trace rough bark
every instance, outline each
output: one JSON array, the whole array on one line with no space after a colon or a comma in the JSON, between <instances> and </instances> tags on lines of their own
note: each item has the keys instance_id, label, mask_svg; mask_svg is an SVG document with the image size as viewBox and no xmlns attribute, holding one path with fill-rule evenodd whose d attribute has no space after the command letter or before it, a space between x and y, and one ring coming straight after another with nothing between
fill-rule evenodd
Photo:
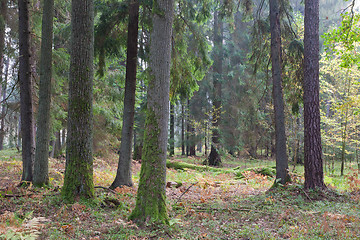
<instances>
[{"instance_id":1,"label":"rough bark","mask_svg":"<svg viewBox=\"0 0 360 240\"><path fill-rule=\"evenodd\" d=\"M32 181L33 175L34 147L34 124L33 113L32 92L32 88L30 64L30 38L29 15L29 2L26 0L18 0L19 16L19 72L20 94L21 129L22 145L22 151L23 171L21 181Z\"/></svg>"},{"instance_id":2,"label":"rough bark","mask_svg":"<svg viewBox=\"0 0 360 240\"><path fill-rule=\"evenodd\" d=\"M283 184L290 180L290 177L288 173L288 161L286 140L285 127L284 104L282 88L282 65L281 42L281 35L279 13L279 0L269 0L270 12L271 40L271 53L272 67L273 89L273 102L274 106L275 126L276 170L276 184L278 181Z\"/></svg>"},{"instance_id":3,"label":"rough bark","mask_svg":"<svg viewBox=\"0 0 360 240\"><path fill-rule=\"evenodd\" d=\"M132 181L131 166L131 155L133 135L134 124L136 88L137 57L138 45L137 47L138 39L138 30L139 8L139 0L131 0L129 8L128 36L127 43L127 52L126 75L124 105L124 110L120 150L118 166L116 177L110 188L113 189L122 185L131 186L133 185Z\"/></svg>"},{"instance_id":4,"label":"rough bark","mask_svg":"<svg viewBox=\"0 0 360 240\"><path fill-rule=\"evenodd\" d=\"M304 90L304 94L303 98L304 102L304 157L305 177L305 181L304 185L305 189L325 188L323 173L322 146L321 144L320 121L319 94L319 0L305 0L305 14L304 23L305 27L304 36L304 81L303 86Z\"/></svg>"},{"instance_id":5,"label":"rough bark","mask_svg":"<svg viewBox=\"0 0 360 240\"><path fill-rule=\"evenodd\" d=\"M92 0L72 0L71 41L70 71L69 80L68 130L66 156L66 165L62 195L68 201L73 202L81 197L86 198L94 198L93 172L92 139L93 117L92 111L93 91L93 60L94 54L93 50L94 42L94 5Z\"/></svg>"},{"instance_id":6,"label":"rough bark","mask_svg":"<svg viewBox=\"0 0 360 240\"><path fill-rule=\"evenodd\" d=\"M148 88L148 94L147 113L145 126L144 143L144 148L139 185L136 202L136 206L129 218L140 223L149 222L153 222L168 223L168 219L165 200L166 196L165 188L166 180L166 160L168 131L169 109L169 98L170 76L172 24L173 20L174 0L159 0L154 4L152 14L153 28L151 36L150 51L150 60L149 65L151 77Z\"/></svg>"},{"instance_id":7,"label":"rough bark","mask_svg":"<svg viewBox=\"0 0 360 240\"><path fill-rule=\"evenodd\" d=\"M208 160L208 164L211 166L219 166L221 163L221 158L218 150L220 142L220 134L218 128L220 123L221 107L221 92L222 70L223 66L222 62L223 54L223 23L219 18L219 14L216 10L214 18L214 50L213 79L213 103L212 124L213 128L212 133L212 138L211 151Z\"/></svg>"},{"instance_id":8,"label":"rough bark","mask_svg":"<svg viewBox=\"0 0 360 240\"><path fill-rule=\"evenodd\" d=\"M40 186L46 185L49 183L48 170L49 143L50 141L50 115L51 93L52 63L52 39L53 27L54 5L54 0L44 0L43 6L42 27L41 55L40 64L40 73L39 96L39 106L37 122L36 141L36 146L34 166L34 172L33 185Z\"/></svg>"}]
</instances>

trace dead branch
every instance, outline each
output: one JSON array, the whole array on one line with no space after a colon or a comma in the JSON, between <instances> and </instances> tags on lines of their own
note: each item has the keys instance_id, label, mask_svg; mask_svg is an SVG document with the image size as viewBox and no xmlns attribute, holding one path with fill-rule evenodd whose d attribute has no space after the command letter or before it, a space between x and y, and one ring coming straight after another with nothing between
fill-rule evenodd
<instances>
[{"instance_id":1,"label":"dead branch","mask_svg":"<svg viewBox=\"0 0 360 240\"><path fill-rule=\"evenodd\" d=\"M183 195L185 195L190 189L192 187L197 184L199 183L197 182L194 183L187 188L180 196L175 203L176 204L179 202Z\"/></svg>"}]
</instances>

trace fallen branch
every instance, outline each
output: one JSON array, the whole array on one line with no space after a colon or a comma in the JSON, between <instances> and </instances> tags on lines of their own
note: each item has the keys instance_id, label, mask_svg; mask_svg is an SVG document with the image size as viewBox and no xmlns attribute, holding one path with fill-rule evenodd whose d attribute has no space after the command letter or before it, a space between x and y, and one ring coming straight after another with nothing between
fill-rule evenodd
<instances>
[{"instance_id":1,"label":"fallen branch","mask_svg":"<svg viewBox=\"0 0 360 240\"><path fill-rule=\"evenodd\" d=\"M179 202L183 195L185 195L190 189L192 187L197 184L199 183L197 182L194 183L187 188L180 196L175 203L176 204Z\"/></svg>"},{"instance_id":2,"label":"fallen branch","mask_svg":"<svg viewBox=\"0 0 360 240\"><path fill-rule=\"evenodd\" d=\"M114 194L117 194L117 192L109 188L101 186L96 186L93 188L98 188L106 190Z\"/></svg>"},{"instance_id":3,"label":"fallen branch","mask_svg":"<svg viewBox=\"0 0 360 240\"><path fill-rule=\"evenodd\" d=\"M53 196L60 195L60 193L46 194L40 195L42 194L32 193L29 193L25 194L9 194L1 195L1 197L7 198L26 197L30 197L34 195L49 196Z\"/></svg>"},{"instance_id":4,"label":"fallen branch","mask_svg":"<svg viewBox=\"0 0 360 240\"><path fill-rule=\"evenodd\" d=\"M257 212L259 211L251 209L243 208L235 208L229 209L225 208L221 209L215 208L208 208L197 207L197 208L193 209L198 212L215 211L229 211L227 212L234 211L246 211L248 212L253 211Z\"/></svg>"},{"instance_id":5,"label":"fallen branch","mask_svg":"<svg viewBox=\"0 0 360 240\"><path fill-rule=\"evenodd\" d=\"M312 202L314 201L309 197L309 196L304 190L302 190L308 199Z\"/></svg>"}]
</instances>

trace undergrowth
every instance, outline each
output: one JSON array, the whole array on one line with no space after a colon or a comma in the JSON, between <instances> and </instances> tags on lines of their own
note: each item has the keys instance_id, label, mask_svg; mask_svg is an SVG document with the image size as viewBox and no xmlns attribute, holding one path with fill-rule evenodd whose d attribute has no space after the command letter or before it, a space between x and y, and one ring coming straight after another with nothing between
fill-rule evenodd
<instances>
[{"instance_id":1,"label":"undergrowth","mask_svg":"<svg viewBox=\"0 0 360 240\"><path fill-rule=\"evenodd\" d=\"M301 170L298 166L295 173L291 171L292 183L269 190L275 180L272 173L273 160L238 161L238 165L232 158L229 165L225 160L223 168L212 168L201 166L202 158L172 158L171 162L188 162L184 164L176 164L182 168L172 168L168 164L167 175L167 203L170 220L169 226L149 225L140 228L127 218L134 208L140 163L133 161L133 167L135 187L118 188L113 191L102 188L96 188L96 199L89 201L82 201L72 204L65 204L59 195L65 164L64 159L51 159L50 164L51 187L38 189L31 186L25 189L16 187L21 175L21 163L19 155L16 151L7 151L0 154L0 239L207 239L360 239L360 182L358 169L348 169L346 176L326 175L325 180L328 186L327 191L304 191L303 186L304 178ZM116 160L95 159L94 185L109 186L115 176ZM259 169L266 169L266 173L260 173Z\"/></svg>"}]
</instances>

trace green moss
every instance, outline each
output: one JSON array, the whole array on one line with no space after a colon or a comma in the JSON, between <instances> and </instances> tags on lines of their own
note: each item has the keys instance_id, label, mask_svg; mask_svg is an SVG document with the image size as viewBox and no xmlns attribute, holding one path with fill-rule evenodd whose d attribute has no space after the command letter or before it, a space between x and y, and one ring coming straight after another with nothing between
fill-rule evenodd
<instances>
[{"instance_id":1,"label":"green moss","mask_svg":"<svg viewBox=\"0 0 360 240\"><path fill-rule=\"evenodd\" d=\"M157 223L168 224L168 218L165 200L166 200L165 189L166 168L164 163L165 159L162 159L164 154L159 147L159 139L158 139L160 131L158 124L157 118L153 110L148 109L145 125L143 155L139 185L136 202L136 206L129 218L140 224L147 223Z\"/></svg>"},{"instance_id":2,"label":"green moss","mask_svg":"<svg viewBox=\"0 0 360 240\"><path fill-rule=\"evenodd\" d=\"M202 172L203 171L215 172L226 173L234 173L236 172L232 169L225 169L207 166L199 165L192 164L183 162L175 162L167 161L166 165L168 169L169 168L172 168L178 170L192 169L198 171Z\"/></svg>"},{"instance_id":3,"label":"green moss","mask_svg":"<svg viewBox=\"0 0 360 240\"><path fill-rule=\"evenodd\" d=\"M235 172L237 178L240 179L244 178L244 177L243 173L247 171L251 171L257 173L257 174L261 174L265 176L274 177L276 176L276 169L271 167L261 167L249 168L242 170L237 170L239 169L238 167L233 169L237 172Z\"/></svg>"},{"instance_id":4,"label":"green moss","mask_svg":"<svg viewBox=\"0 0 360 240\"><path fill-rule=\"evenodd\" d=\"M82 198L88 199L94 197L94 190L93 175L92 164L90 164L78 157L74 157L69 160L66 167L66 171L64 180L64 184L61 193L65 201L72 203L73 202Z\"/></svg>"}]
</instances>

